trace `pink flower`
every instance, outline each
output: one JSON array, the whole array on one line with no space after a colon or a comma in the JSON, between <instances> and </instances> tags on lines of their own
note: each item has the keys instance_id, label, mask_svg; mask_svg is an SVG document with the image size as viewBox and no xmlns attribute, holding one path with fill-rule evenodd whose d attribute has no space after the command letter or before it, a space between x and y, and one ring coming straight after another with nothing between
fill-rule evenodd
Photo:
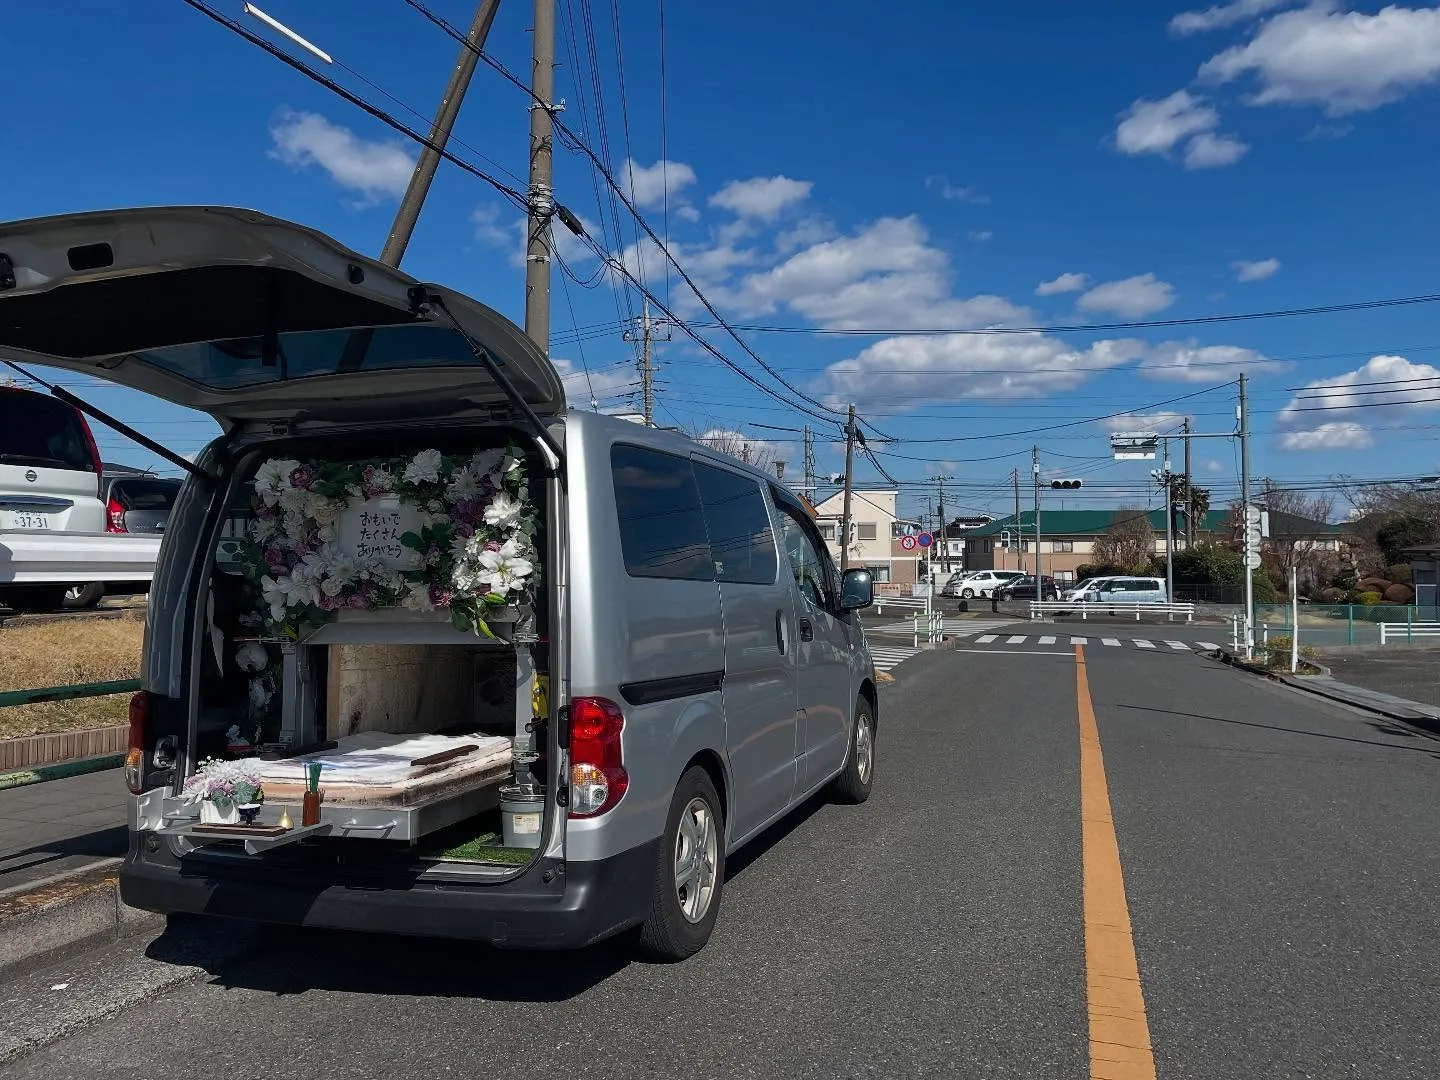
<instances>
[{"instance_id":1,"label":"pink flower","mask_svg":"<svg viewBox=\"0 0 1440 1080\"><path fill-rule=\"evenodd\" d=\"M471 538L474 534L474 526L466 522L461 522L455 526L455 531L458 536L465 539Z\"/></svg>"},{"instance_id":2,"label":"pink flower","mask_svg":"<svg viewBox=\"0 0 1440 1080\"><path fill-rule=\"evenodd\" d=\"M495 489L495 485L489 473L482 475L480 482L481 488L487 492L493 492Z\"/></svg>"},{"instance_id":3,"label":"pink flower","mask_svg":"<svg viewBox=\"0 0 1440 1080\"><path fill-rule=\"evenodd\" d=\"M342 601L339 597L327 595L322 593L319 605L321 609L328 612L337 610L342 606Z\"/></svg>"},{"instance_id":4,"label":"pink flower","mask_svg":"<svg viewBox=\"0 0 1440 1080\"><path fill-rule=\"evenodd\" d=\"M357 593L350 596L346 602L346 606L351 609L358 610L365 610L367 607L367 598L361 593Z\"/></svg>"},{"instance_id":5,"label":"pink flower","mask_svg":"<svg viewBox=\"0 0 1440 1080\"><path fill-rule=\"evenodd\" d=\"M491 552L497 552L501 551L503 546L500 542L492 540L486 543L485 550Z\"/></svg>"},{"instance_id":6,"label":"pink flower","mask_svg":"<svg viewBox=\"0 0 1440 1080\"><path fill-rule=\"evenodd\" d=\"M432 604L438 608L449 608L453 599L453 592L436 585L429 586L429 598Z\"/></svg>"},{"instance_id":7,"label":"pink flower","mask_svg":"<svg viewBox=\"0 0 1440 1080\"><path fill-rule=\"evenodd\" d=\"M279 549L271 547L265 549L263 556L265 563L273 570L283 569L285 565L285 556Z\"/></svg>"},{"instance_id":8,"label":"pink flower","mask_svg":"<svg viewBox=\"0 0 1440 1080\"><path fill-rule=\"evenodd\" d=\"M278 517L279 513L278 507L265 505L262 501L254 509L255 516L259 519L269 521L274 520Z\"/></svg>"},{"instance_id":9,"label":"pink flower","mask_svg":"<svg viewBox=\"0 0 1440 1080\"><path fill-rule=\"evenodd\" d=\"M301 466L291 471L290 482L293 487L309 491L315 481L313 472L308 466Z\"/></svg>"}]
</instances>

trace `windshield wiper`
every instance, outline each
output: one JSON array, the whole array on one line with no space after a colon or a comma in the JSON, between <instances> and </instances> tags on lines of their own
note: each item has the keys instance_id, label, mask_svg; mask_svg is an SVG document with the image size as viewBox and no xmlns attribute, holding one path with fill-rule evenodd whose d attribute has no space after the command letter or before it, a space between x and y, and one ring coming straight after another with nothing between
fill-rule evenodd
<instances>
[{"instance_id":1,"label":"windshield wiper","mask_svg":"<svg viewBox=\"0 0 1440 1080\"><path fill-rule=\"evenodd\" d=\"M45 456L10 453L0 453L0 461L16 464L30 465L39 467L69 469L73 467L71 463L59 458Z\"/></svg>"},{"instance_id":2,"label":"windshield wiper","mask_svg":"<svg viewBox=\"0 0 1440 1080\"><path fill-rule=\"evenodd\" d=\"M43 387L53 396L64 403L68 404L186 472L208 483L213 483L216 478L188 459L144 435L129 425L113 417L56 385L39 378L11 360L0 358L0 362L11 368L27 379Z\"/></svg>"}]
</instances>

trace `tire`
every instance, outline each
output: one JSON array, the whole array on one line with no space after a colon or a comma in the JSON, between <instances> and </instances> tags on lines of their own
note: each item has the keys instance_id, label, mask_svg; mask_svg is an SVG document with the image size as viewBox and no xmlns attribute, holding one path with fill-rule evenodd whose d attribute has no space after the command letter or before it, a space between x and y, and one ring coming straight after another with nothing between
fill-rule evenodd
<instances>
[{"instance_id":1,"label":"tire","mask_svg":"<svg viewBox=\"0 0 1440 1080\"><path fill-rule=\"evenodd\" d=\"M62 604L64 608L72 610L90 609L96 607L104 597L106 593L105 584L101 582L89 582L73 586L66 591Z\"/></svg>"},{"instance_id":2,"label":"tire","mask_svg":"<svg viewBox=\"0 0 1440 1080\"><path fill-rule=\"evenodd\" d=\"M962 589L960 593L961 598L966 599L972 599L975 597L975 593L973 589L967 587Z\"/></svg>"},{"instance_id":3,"label":"tire","mask_svg":"<svg viewBox=\"0 0 1440 1080\"><path fill-rule=\"evenodd\" d=\"M650 911L639 932L639 949L645 957L658 962L678 962L695 954L708 942L718 915L723 891L725 827L719 796L707 771L695 765L684 773L673 795L655 874ZM688 884L679 881L681 861L695 868ZM690 862L688 854L698 849L701 856L699 862Z\"/></svg>"},{"instance_id":4,"label":"tire","mask_svg":"<svg viewBox=\"0 0 1440 1080\"><path fill-rule=\"evenodd\" d=\"M874 788L875 734L874 711L869 701L862 697L857 699L854 725L852 729L851 743L845 767L832 783L832 795L836 801L857 805L866 801Z\"/></svg>"}]
</instances>

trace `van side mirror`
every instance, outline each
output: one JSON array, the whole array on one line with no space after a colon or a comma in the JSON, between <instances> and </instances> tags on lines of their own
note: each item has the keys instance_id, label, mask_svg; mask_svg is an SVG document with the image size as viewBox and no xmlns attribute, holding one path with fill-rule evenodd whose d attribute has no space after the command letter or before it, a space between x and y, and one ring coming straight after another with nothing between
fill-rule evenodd
<instances>
[{"instance_id":1,"label":"van side mirror","mask_svg":"<svg viewBox=\"0 0 1440 1080\"><path fill-rule=\"evenodd\" d=\"M840 607L842 611L853 611L868 607L873 603L873 576L870 571L862 568L852 568L845 571L842 580Z\"/></svg>"}]
</instances>

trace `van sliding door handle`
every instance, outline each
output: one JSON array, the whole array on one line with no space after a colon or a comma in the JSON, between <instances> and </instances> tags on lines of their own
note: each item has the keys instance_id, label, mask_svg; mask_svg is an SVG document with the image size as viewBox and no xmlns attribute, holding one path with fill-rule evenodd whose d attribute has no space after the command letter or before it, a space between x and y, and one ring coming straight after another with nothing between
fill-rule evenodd
<instances>
[{"instance_id":1,"label":"van sliding door handle","mask_svg":"<svg viewBox=\"0 0 1440 1080\"><path fill-rule=\"evenodd\" d=\"M784 628L784 614L782 610L777 610L775 616L775 623L778 650L782 656L786 651L786 646Z\"/></svg>"},{"instance_id":2,"label":"van sliding door handle","mask_svg":"<svg viewBox=\"0 0 1440 1080\"><path fill-rule=\"evenodd\" d=\"M803 641L813 641L813 626L811 620L804 618L799 619L800 639Z\"/></svg>"}]
</instances>

